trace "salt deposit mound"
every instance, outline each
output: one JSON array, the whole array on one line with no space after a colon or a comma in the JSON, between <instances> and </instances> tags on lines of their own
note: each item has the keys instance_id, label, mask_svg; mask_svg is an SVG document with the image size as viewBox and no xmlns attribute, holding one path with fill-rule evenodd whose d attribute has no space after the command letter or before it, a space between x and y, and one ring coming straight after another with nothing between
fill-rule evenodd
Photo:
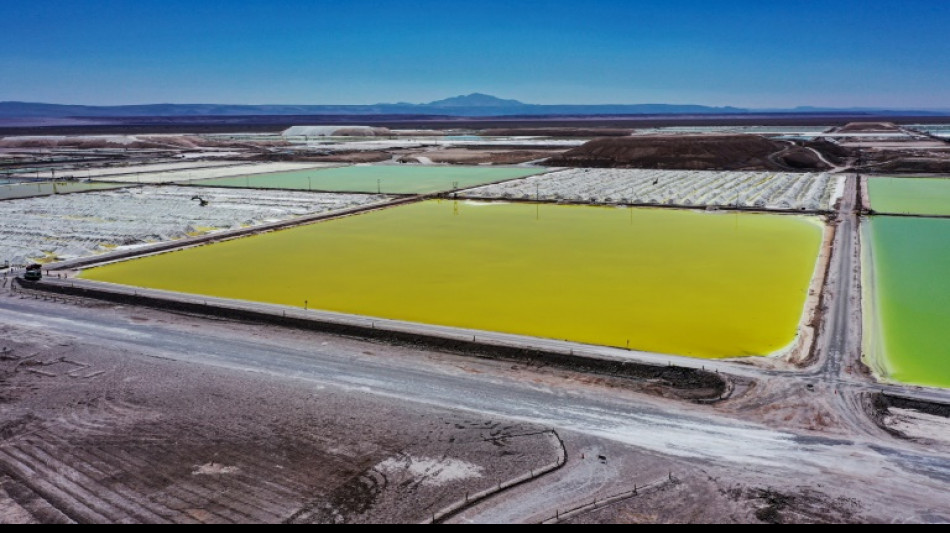
<instances>
[{"instance_id":1,"label":"salt deposit mound","mask_svg":"<svg viewBox=\"0 0 950 533\"><path fill-rule=\"evenodd\" d=\"M284 131L282 135L286 137L365 137L388 136L396 135L392 131L387 128L381 127L357 126L331 125L333 126L294 126Z\"/></svg>"},{"instance_id":2,"label":"salt deposit mound","mask_svg":"<svg viewBox=\"0 0 950 533\"><path fill-rule=\"evenodd\" d=\"M539 137L553 137L580 138L603 137L624 137L632 135L635 130L629 129L595 128L499 128L479 131L479 135L485 137L511 137L516 136Z\"/></svg>"},{"instance_id":3,"label":"salt deposit mound","mask_svg":"<svg viewBox=\"0 0 950 533\"><path fill-rule=\"evenodd\" d=\"M596 139L547 161L547 165L563 167L619 168L702 170L776 170L799 169L823 170L829 168L810 150L754 135L684 135L680 136L643 136Z\"/></svg>"},{"instance_id":4,"label":"salt deposit mound","mask_svg":"<svg viewBox=\"0 0 950 533\"><path fill-rule=\"evenodd\" d=\"M839 133L899 133L902 131L900 127L893 123L887 122L854 122L846 125L838 130Z\"/></svg>"}]
</instances>

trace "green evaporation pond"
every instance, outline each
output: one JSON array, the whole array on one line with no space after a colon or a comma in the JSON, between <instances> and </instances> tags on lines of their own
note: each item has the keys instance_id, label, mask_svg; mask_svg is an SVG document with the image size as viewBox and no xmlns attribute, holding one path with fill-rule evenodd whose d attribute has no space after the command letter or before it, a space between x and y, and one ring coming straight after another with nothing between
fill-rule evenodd
<instances>
[{"instance_id":1,"label":"green evaporation pond","mask_svg":"<svg viewBox=\"0 0 950 533\"><path fill-rule=\"evenodd\" d=\"M399 194L431 194L461 188L466 188L534 175L546 171L537 168L487 167L421 166L367 165L241 176L192 181L193 185L227 187L304 190L340 192Z\"/></svg>"},{"instance_id":2,"label":"green evaporation pond","mask_svg":"<svg viewBox=\"0 0 950 533\"><path fill-rule=\"evenodd\" d=\"M647 351L710 358L770 355L795 341L823 236L823 226L817 218L758 214L716 214L674 210L442 201L422 202L216 244L109 265L82 273L87 279L180 292L304 307L361 315L573 341Z\"/></svg>"},{"instance_id":3,"label":"green evaporation pond","mask_svg":"<svg viewBox=\"0 0 950 533\"><path fill-rule=\"evenodd\" d=\"M950 275L950 220L938 219L891 217L873 217L871 227L876 308L874 324L881 330L874 336L883 340L884 364L889 378L901 382L950 388Z\"/></svg>"},{"instance_id":4,"label":"green evaporation pond","mask_svg":"<svg viewBox=\"0 0 950 533\"><path fill-rule=\"evenodd\" d=\"M871 205L874 211L880 213L930 215L950 215L950 179L934 178L908 178L869 178L868 183Z\"/></svg>"}]
</instances>

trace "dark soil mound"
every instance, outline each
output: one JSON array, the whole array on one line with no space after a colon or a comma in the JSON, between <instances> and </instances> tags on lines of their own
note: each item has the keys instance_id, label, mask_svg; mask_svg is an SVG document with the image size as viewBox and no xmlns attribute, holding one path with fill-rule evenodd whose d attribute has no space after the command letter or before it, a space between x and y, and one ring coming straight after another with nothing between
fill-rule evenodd
<instances>
[{"instance_id":1,"label":"dark soil mound","mask_svg":"<svg viewBox=\"0 0 950 533\"><path fill-rule=\"evenodd\" d=\"M818 140L805 142L804 146L817 150L825 156L829 160L839 165L843 164L850 158L857 157L856 153L849 149L832 142L822 139Z\"/></svg>"},{"instance_id":2,"label":"dark soil mound","mask_svg":"<svg viewBox=\"0 0 950 533\"><path fill-rule=\"evenodd\" d=\"M610 168L680 169L685 170L758 170L823 169L827 168L812 151L799 147L791 147L786 143L772 141L757 135L689 135L685 136L644 136L609 139L597 139L547 161L550 166Z\"/></svg>"},{"instance_id":3,"label":"dark soil mound","mask_svg":"<svg viewBox=\"0 0 950 533\"><path fill-rule=\"evenodd\" d=\"M497 129L489 129L479 132L479 135L488 137L521 136L575 138L616 137L626 137L632 135L634 129L590 128L501 128Z\"/></svg>"},{"instance_id":4,"label":"dark soil mound","mask_svg":"<svg viewBox=\"0 0 950 533\"><path fill-rule=\"evenodd\" d=\"M386 137L395 135L389 128L379 127L347 127L338 129L333 132L333 136L346 137Z\"/></svg>"},{"instance_id":5,"label":"dark soil mound","mask_svg":"<svg viewBox=\"0 0 950 533\"><path fill-rule=\"evenodd\" d=\"M889 122L853 122L855 123L850 123L839 129L839 133L895 133L901 131L899 126Z\"/></svg>"},{"instance_id":6,"label":"dark soil mound","mask_svg":"<svg viewBox=\"0 0 950 533\"><path fill-rule=\"evenodd\" d=\"M776 156L776 160L782 163L786 166L794 169L811 170L824 168L828 168L814 152L805 148L797 147L789 149L783 153Z\"/></svg>"},{"instance_id":7,"label":"dark soil mound","mask_svg":"<svg viewBox=\"0 0 950 533\"><path fill-rule=\"evenodd\" d=\"M867 172L888 173L909 173L932 174L945 174L950 173L950 159L921 157L903 157L884 162L867 165L860 169Z\"/></svg>"}]
</instances>

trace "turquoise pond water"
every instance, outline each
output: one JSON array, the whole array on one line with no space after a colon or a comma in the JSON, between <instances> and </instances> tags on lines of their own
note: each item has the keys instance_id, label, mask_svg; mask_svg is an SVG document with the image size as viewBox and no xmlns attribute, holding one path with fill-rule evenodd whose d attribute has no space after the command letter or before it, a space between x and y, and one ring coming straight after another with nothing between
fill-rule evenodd
<instances>
[{"instance_id":1,"label":"turquoise pond water","mask_svg":"<svg viewBox=\"0 0 950 533\"><path fill-rule=\"evenodd\" d=\"M871 248L873 255L873 308L865 309L873 318L868 336L875 339L877 346L872 346L873 351L883 354L885 377L901 382L938 387L950 387L950 306L950 227L950 220L944 219L877 216L870 221Z\"/></svg>"}]
</instances>

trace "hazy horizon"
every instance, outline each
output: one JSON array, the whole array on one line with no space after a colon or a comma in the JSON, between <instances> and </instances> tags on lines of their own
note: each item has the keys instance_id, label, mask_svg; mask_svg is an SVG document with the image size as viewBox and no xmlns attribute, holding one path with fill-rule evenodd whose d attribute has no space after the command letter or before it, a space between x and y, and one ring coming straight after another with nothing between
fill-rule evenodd
<instances>
[{"instance_id":1,"label":"hazy horizon","mask_svg":"<svg viewBox=\"0 0 950 533\"><path fill-rule=\"evenodd\" d=\"M4 100L0 100L0 104L53 105L112 108L127 107L188 106L207 106L262 107L266 106L279 107L323 107L344 106L361 107L406 105L415 106L425 106L436 102L375 102L371 104L324 104L315 102L283 104L261 103L178 102L147 102L127 104L76 104L52 102L39 102ZM730 108L753 112L795 111L799 110L806 112L810 109L822 110L827 109L844 111L857 110L950 112L950 108L931 107L927 108L859 106L840 107L810 106L793 106L781 108L761 108L737 106L708 106L691 102L676 103L666 102L617 102L598 104L570 103L566 104L538 104L534 102L515 101L526 106L536 105L559 106L614 106L618 107L629 106L701 106L717 109L725 109ZM464 97L476 94L486 94L477 92L466 95L456 95L438 100ZM516 100L492 95L486 95L502 100ZM493 107L486 107L489 111Z\"/></svg>"},{"instance_id":2,"label":"hazy horizon","mask_svg":"<svg viewBox=\"0 0 950 533\"><path fill-rule=\"evenodd\" d=\"M367 105L404 102L425 103L475 91L532 104L590 105L665 104L768 109L800 107L950 109L950 70L944 64L950 48L944 29L950 25L950 4L918 1L900 3L846 0L831 5L813 0L778 5L742 0L719 6L697 0L636 1L603 0L592 6L563 1L482 2L476 5L420 0L393 3L359 0L342 4L296 0L275 3L252 0L228 3L212 2L91 0L76 4L41 0L0 7L0 100L104 106L158 104L291 105Z\"/></svg>"}]
</instances>

